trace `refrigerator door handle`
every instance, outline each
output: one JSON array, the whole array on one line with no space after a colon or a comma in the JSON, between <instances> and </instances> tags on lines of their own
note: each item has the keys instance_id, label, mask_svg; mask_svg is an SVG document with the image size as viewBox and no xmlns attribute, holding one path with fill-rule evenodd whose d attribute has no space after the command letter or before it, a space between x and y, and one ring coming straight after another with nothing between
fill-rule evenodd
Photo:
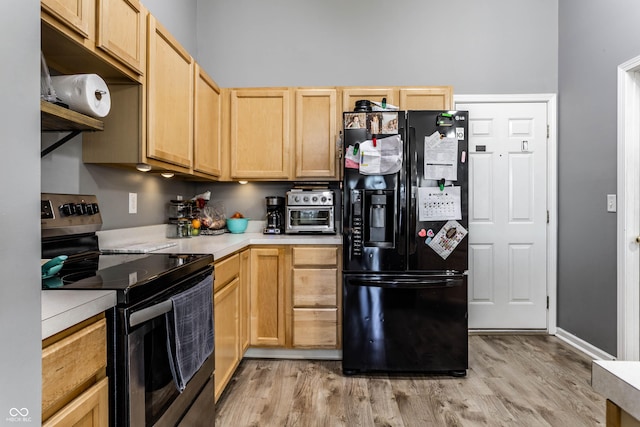
<instances>
[{"instance_id":1,"label":"refrigerator door handle","mask_svg":"<svg viewBox=\"0 0 640 427\"><path fill-rule=\"evenodd\" d=\"M366 287L391 288L398 289L409 288L413 289L432 288L438 288L451 287L463 284L464 282L463 278L447 278L431 279L409 278L398 278L394 279L384 279L380 280L362 279L354 279L350 280L350 285Z\"/></svg>"},{"instance_id":2,"label":"refrigerator door handle","mask_svg":"<svg viewBox=\"0 0 640 427\"><path fill-rule=\"evenodd\" d=\"M416 217L416 210L417 206L416 201L416 192L418 182L417 173L418 154L415 150L411 153L413 158L409 157L410 163L408 181L409 179L408 191L409 203L408 222L407 226L409 232L415 231L417 218ZM417 249L416 240L415 238L408 238L408 255L415 254ZM408 147L411 147L416 139L416 128L409 125L409 136Z\"/></svg>"}]
</instances>

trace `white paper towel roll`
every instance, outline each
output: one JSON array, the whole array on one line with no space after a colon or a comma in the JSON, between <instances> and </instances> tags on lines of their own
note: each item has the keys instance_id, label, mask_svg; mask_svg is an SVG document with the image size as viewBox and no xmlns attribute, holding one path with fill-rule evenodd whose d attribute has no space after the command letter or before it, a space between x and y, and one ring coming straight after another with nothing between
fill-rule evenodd
<instances>
[{"instance_id":1,"label":"white paper towel roll","mask_svg":"<svg viewBox=\"0 0 640 427\"><path fill-rule=\"evenodd\" d=\"M51 76L53 86L57 97L63 102L69 105L70 109L93 117L100 118L104 117L109 113L111 105L110 93L104 80L96 74L77 74L79 75Z\"/></svg>"}]
</instances>

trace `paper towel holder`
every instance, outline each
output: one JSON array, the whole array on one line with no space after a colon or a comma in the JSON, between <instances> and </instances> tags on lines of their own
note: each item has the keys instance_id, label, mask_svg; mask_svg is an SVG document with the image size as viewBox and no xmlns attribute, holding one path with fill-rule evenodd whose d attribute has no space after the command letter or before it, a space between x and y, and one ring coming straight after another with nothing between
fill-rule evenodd
<instances>
[{"instance_id":1,"label":"paper towel holder","mask_svg":"<svg viewBox=\"0 0 640 427\"><path fill-rule=\"evenodd\" d=\"M68 131L68 134L48 147L41 151L41 158L58 148L79 134L84 131L101 131L105 128L102 121L71 110L56 103L40 99L41 115L41 131L60 132Z\"/></svg>"}]
</instances>

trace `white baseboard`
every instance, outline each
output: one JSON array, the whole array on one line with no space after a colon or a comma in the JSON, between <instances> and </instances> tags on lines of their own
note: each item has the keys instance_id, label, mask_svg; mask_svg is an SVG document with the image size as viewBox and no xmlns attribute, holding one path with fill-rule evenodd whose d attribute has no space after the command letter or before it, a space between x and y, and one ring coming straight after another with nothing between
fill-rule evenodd
<instances>
[{"instance_id":1,"label":"white baseboard","mask_svg":"<svg viewBox=\"0 0 640 427\"><path fill-rule=\"evenodd\" d=\"M584 353L591 358L595 360L615 360L615 357L605 352L589 343L566 331L558 327L556 330L555 336L580 351Z\"/></svg>"}]
</instances>

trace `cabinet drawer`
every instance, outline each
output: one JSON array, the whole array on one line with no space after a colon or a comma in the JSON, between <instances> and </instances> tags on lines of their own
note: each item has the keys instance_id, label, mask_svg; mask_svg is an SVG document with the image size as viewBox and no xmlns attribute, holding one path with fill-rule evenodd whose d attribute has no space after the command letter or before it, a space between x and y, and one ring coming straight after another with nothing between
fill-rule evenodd
<instances>
[{"instance_id":1,"label":"cabinet drawer","mask_svg":"<svg viewBox=\"0 0 640 427\"><path fill-rule=\"evenodd\" d=\"M106 320L102 319L69 336L44 348L42 354L42 403L43 411L56 403L84 383L88 381L106 367Z\"/></svg>"},{"instance_id":2,"label":"cabinet drawer","mask_svg":"<svg viewBox=\"0 0 640 427\"><path fill-rule=\"evenodd\" d=\"M228 283L234 278L239 276L240 266L240 259L238 254L235 254L221 261L214 263L214 272L215 276L214 283L214 292L216 292Z\"/></svg>"},{"instance_id":3,"label":"cabinet drawer","mask_svg":"<svg viewBox=\"0 0 640 427\"><path fill-rule=\"evenodd\" d=\"M338 249L335 247L293 247L293 264L296 265L330 266L337 266L337 257Z\"/></svg>"},{"instance_id":4,"label":"cabinet drawer","mask_svg":"<svg viewBox=\"0 0 640 427\"><path fill-rule=\"evenodd\" d=\"M108 378L103 378L102 380L83 393L43 423L43 427L87 426L107 426L109 421L109 409Z\"/></svg>"},{"instance_id":5,"label":"cabinet drawer","mask_svg":"<svg viewBox=\"0 0 640 427\"><path fill-rule=\"evenodd\" d=\"M309 307L320 306L337 306L337 300L336 296L337 290L337 269L301 269L297 268L293 270L293 306L305 306Z\"/></svg>"},{"instance_id":6,"label":"cabinet drawer","mask_svg":"<svg viewBox=\"0 0 640 427\"><path fill-rule=\"evenodd\" d=\"M315 309L297 308L293 310L293 347L337 347L337 308Z\"/></svg>"}]
</instances>

